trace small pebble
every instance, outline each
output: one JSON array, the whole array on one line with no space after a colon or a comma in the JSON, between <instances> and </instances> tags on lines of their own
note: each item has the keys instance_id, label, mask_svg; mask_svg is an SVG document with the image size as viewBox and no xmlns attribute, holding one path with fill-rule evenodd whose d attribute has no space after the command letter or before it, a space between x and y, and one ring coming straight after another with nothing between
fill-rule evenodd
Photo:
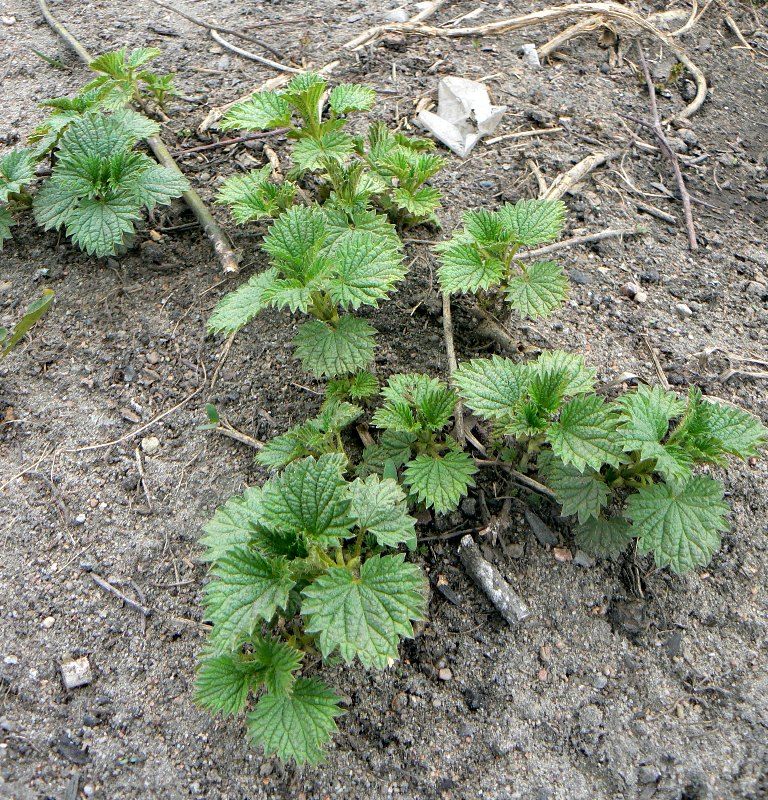
<instances>
[{"instance_id":1,"label":"small pebble","mask_svg":"<svg viewBox=\"0 0 768 800\"><path fill-rule=\"evenodd\" d=\"M79 513L74 519L74 523L78 525L80 525L84 524L86 520L86 515L83 513Z\"/></svg>"},{"instance_id":2,"label":"small pebble","mask_svg":"<svg viewBox=\"0 0 768 800\"><path fill-rule=\"evenodd\" d=\"M90 684L93 678L90 663L87 655L80 658L61 663L60 668L63 685L68 690Z\"/></svg>"},{"instance_id":3,"label":"small pebble","mask_svg":"<svg viewBox=\"0 0 768 800\"><path fill-rule=\"evenodd\" d=\"M408 12L403 8L398 8L387 12L383 15L383 19L385 22L396 23L403 23L408 21L409 17Z\"/></svg>"},{"instance_id":4,"label":"small pebble","mask_svg":"<svg viewBox=\"0 0 768 800\"><path fill-rule=\"evenodd\" d=\"M569 548L559 548L557 547L553 549L554 557L556 561L561 562L569 562L573 560L573 555Z\"/></svg>"},{"instance_id":5,"label":"small pebble","mask_svg":"<svg viewBox=\"0 0 768 800\"><path fill-rule=\"evenodd\" d=\"M595 689L600 690L604 689L607 685L608 679L603 675L598 674L593 681L593 685Z\"/></svg>"},{"instance_id":6,"label":"small pebble","mask_svg":"<svg viewBox=\"0 0 768 800\"><path fill-rule=\"evenodd\" d=\"M642 765L638 771L638 782L645 785L656 783L661 777L660 771L655 767L651 765Z\"/></svg>"},{"instance_id":7,"label":"small pebble","mask_svg":"<svg viewBox=\"0 0 768 800\"><path fill-rule=\"evenodd\" d=\"M150 436L142 439L141 443L142 449L146 454L150 456L154 454L159 450L160 446L160 442L158 438L154 436Z\"/></svg>"},{"instance_id":8,"label":"small pebble","mask_svg":"<svg viewBox=\"0 0 768 800\"><path fill-rule=\"evenodd\" d=\"M43 628L48 629L52 628L55 623L55 618L51 616L47 616L41 623Z\"/></svg>"},{"instance_id":9,"label":"small pebble","mask_svg":"<svg viewBox=\"0 0 768 800\"><path fill-rule=\"evenodd\" d=\"M438 675L439 679L443 681L447 681L451 680L453 676L450 668L444 667L439 670Z\"/></svg>"},{"instance_id":10,"label":"small pebble","mask_svg":"<svg viewBox=\"0 0 768 800\"><path fill-rule=\"evenodd\" d=\"M573 560L573 563L578 566L586 568L591 568L595 563L595 559L583 550L577 550Z\"/></svg>"},{"instance_id":11,"label":"small pebble","mask_svg":"<svg viewBox=\"0 0 768 800\"><path fill-rule=\"evenodd\" d=\"M675 310L678 315L682 318L688 318L692 316L693 312L687 304L683 303L679 303L675 305Z\"/></svg>"}]
</instances>

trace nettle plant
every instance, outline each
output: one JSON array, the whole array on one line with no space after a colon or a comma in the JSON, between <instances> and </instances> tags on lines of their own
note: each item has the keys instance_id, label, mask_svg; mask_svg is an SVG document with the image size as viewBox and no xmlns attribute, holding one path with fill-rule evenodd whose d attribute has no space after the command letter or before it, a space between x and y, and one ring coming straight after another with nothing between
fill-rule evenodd
<instances>
[{"instance_id":1,"label":"nettle plant","mask_svg":"<svg viewBox=\"0 0 768 800\"><path fill-rule=\"evenodd\" d=\"M74 96L47 99L41 105L52 110L29 138L28 147L15 150L0 159L0 245L10 237L15 212L32 207L36 221L45 229L63 229L83 251L100 257L114 255L129 243L144 209L152 211L156 206L166 204L189 188L188 182L177 172L161 166L137 149L139 142L160 132L158 124L128 106L135 102L145 108L151 99L161 107L173 90L172 77L147 71L143 66L161 52L154 48L141 48L130 53L123 50L98 56L90 65L99 75ZM35 181L38 164L48 157L53 164L50 177L41 179L42 187L34 196L30 190Z\"/></svg>"},{"instance_id":2,"label":"nettle plant","mask_svg":"<svg viewBox=\"0 0 768 800\"><path fill-rule=\"evenodd\" d=\"M413 636L412 623L425 617L428 584L420 568L390 550L404 544L415 545L415 521L408 513L404 493L395 481L372 475L350 481L346 478L347 460L338 452L296 460L260 488L252 487L220 508L206 528L204 540L213 578L205 589L206 618L214 623L197 679L197 701L213 712L231 716L245 709L251 694L258 696L246 720L250 739L284 760L317 762L336 728L335 719L343 713L338 696L319 679L301 676L302 664L322 658L350 664L357 658L367 668L384 669L396 661L401 638Z\"/></svg>"},{"instance_id":3,"label":"nettle plant","mask_svg":"<svg viewBox=\"0 0 768 800\"><path fill-rule=\"evenodd\" d=\"M355 84L340 84L327 94L327 84L318 74L297 75L283 92L262 92L232 108L221 124L225 128L263 130L286 127L293 142L289 180L276 180L271 165L229 178L222 187L218 201L229 205L237 223L272 219L262 244L272 266L220 300L207 326L212 333L236 333L268 306L313 317L299 327L295 340L295 353L306 369L318 377L339 378L365 371L373 361L376 330L364 319L353 314L364 306L377 307L406 275L401 241L395 225L413 224L432 218L439 203L439 192L423 184L443 166L444 159L426 151L430 144L387 131L384 125L371 126L366 140L343 131L350 113L371 109L376 94L369 88ZM297 206L297 197L306 202Z\"/></svg>"},{"instance_id":4,"label":"nettle plant","mask_svg":"<svg viewBox=\"0 0 768 800\"><path fill-rule=\"evenodd\" d=\"M543 353L535 362L521 363L502 358L474 359L459 367L454 379L466 406L491 424L500 460L522 470L535 471L555 493L564 515L577 517L575 535L578 546L597 555L618 556L636 538L639 554L652 553L657 566L682 573L707 564L719 548L721 532L727 529L724 489L720 481L694 472L698 465L725 466L728 455L744 459L757 455L759 446L765 445L768 431L755 417L733 406L707 400L694 388L686 398L658 387L641 386L611 402L595 392L595 374L580 357L558 351Z\"/></svg>"},{"instance_id":5,"label":"nettle plant","mask_svg":"<svg viewBox=\"0 0 768 800\"><path fill-rule=\"evenodd\" d=\"M462 227L449 240L434 247L441 261L438 276L442 290L450 294L461 293L477 293L481 308L494 311L500 293L509 307L524 317L533 318L548 315L565 301L568 291L568 281L562 268L552 261L544 260L528 263L519 256L522 250L555 240L562 231L565 217L565 207L562 201L539 200L533 199L504 204L497 212L480 209L464 212Z\"/></svg>"}]
</instances>

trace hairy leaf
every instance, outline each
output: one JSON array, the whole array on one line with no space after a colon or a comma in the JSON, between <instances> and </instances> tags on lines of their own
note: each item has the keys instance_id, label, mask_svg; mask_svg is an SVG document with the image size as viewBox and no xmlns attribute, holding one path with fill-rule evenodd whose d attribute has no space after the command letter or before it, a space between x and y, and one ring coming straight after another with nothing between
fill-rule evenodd
<instances>
[{"instance_id":1,"label":"hairy leaf","mask_svg":"<svg viewBox=\"0 0 768 800\"><path fill-rule=\"evenodd\" d=\"M375 344L375 330L363 319L347 315L341 317L335 327L318 320L305 323L300 327L294 340L296 356L301 359L303 367L318 377L325 376L332 377L353 373L366 368L373 361Z\"/></svg>"},{"instance_id":2,"label":"hairy leaf","mask_svg":"<svg viewBox=\"0 0 768 800\"><path fill-rule=\"evenodd\" d=\"M644 443L660 443L667 434L670 420L681 415L685 411L686 405L677 395L660 387L650 387L641 384L636 391L624 394L616 401L620 411L621 422L619 428L624 439L624 449L628 451L640 449Z\"/></svg>"},{"instance_id":3,"label":"hairy leaf","mask_svg":"<svg viewBox=\"0 0 768 800\"><path fill-rule=\"evenodd\" d=\"M497 285L501 282L506 272L505 266L497 257L485 257L474 244L458 240L441 249L441 265L438 269L438 277L442 291L449 293L474 292Z\"/></svg>"},{"instance_id":4,"label":"hairy leaf","mask_svg":"<svg viewBox=\"0 0 768 800\"><path fill-rule=\"evenodd\" d=\"M568 292L568 281L561 267L551 261L541 261L530 265L519 275L512 276L509 280L506 291L506 299L522 316L534 319L549 314L566 300Z\"/></svg>"},{"instance_id":5,"label":"hairy leaf","mask_svg":"<svg viewBox=\"0 0 768 800\"><path fill-rule=\"evenodd\" d=\"M329 104L331 108L336 114L343 115L356 111L368 111L373 105L376 98L376 94L374 90L360 84L342 84L335 87L331 92L329 96Z\"/></svg>"},{"instance_id":6,"label":"hairy leaf","mask_svg":"<svg viewBox=\"0 0 768 800\"><path fill-rule=\"evenodd\" d=\"M26 149L17 149L8 153L0 159L0 203L7 201L10 194L18 194L24 186L34 180L36 163L32 150Z\"/></svg>"},{"instance_id":7,"label":"hairy leaf","mask_svg":"<svg viewBox=\"0 0 768 800\"><path fill-rule=\"evenodd\" d=\"M588 469L583 473L575 467L564 463L550 452L546 451L538 456L538 470L541 477L555 493L558 502L562 507L562 516L577 515L579 523L584 523L591 518L598 517L602 509L608 505L611 495L611 490L596 471Z\"/></svg>"},{"instance_id":8,"label":"hairy leaf","mask_svg":"<svg viewBox=\"0 0 768 800\"><path fill-rule=\"evenodd\" d=\"M590 554L613 558L618 556L627 548L634 536L633 528L621 517L610 518L596 517L587 520L578 526L575 531L575 538L577 546Z\"/></svg>"},{"instance_id":9,"label":"hairy leaf","mask_svg":"<svg viewBox=\"0 0 768 800\"><path fill-rule=\"evenodd\" d=\"M638 537L638 548L641 553L652 552L657 567L669 566L676 573L686 572L698 566L706 565L720 546L720 533L728 528L725 518L729 508L723 501L723 488L720 482L708 477L698 476L691 479L687 484L675 485L660 483L640 490L627 499L626 514L631 521L634 535Z\"/></svg>"},{"instance_id":10,"label":"hairy leaf","mask_svg":"<svg viewBox=\"0 0 768 800\"><path fill-rule=\"evenodd\" d=\"M407 464L403 476L403 480L420 502L424 503L427 508L434 507L436 514L445 513L455 509L470 487L476 486L473 476L478 470L472 459L467 453L457 450L450 450L442 456L419 455L412 461Z\"/></svg>"},{"instance_id":11,"label":"hairy leaf","mask_svg":"<svg viewBox=\"0 0 768 800\"><path fill-rule=\"evenodd\" d=\"M306 617L306 631L316 635L321 651L326 658L337 649L344 660L349 663L357 656L365 666L383 669L398 657L399 638L413 636L412 621L423 619L426 609L426 588L422 572L416 565L405 562L402 554L384 556L372 556L361 565L359 578L344 567L331 567L303 591L302 615Z\"/></svg>"},{"instance_id":12,"label":"hairy leaf","mask_svg":"<svg viewBox=\"0 0 768 800\"><path fill-rule=\"evenodd\" d=\"M513 205L505 204L498 212L504 226L514 241L526 247L533 246L554 240L561 232L564 224L565 212L565 206L562 201L538 200L520 200Z\"/></svg>"},{"instance_id":13,"label":"hairy leaf","mask_svg":"<svg viewBox=\"0 0 768 800\"><path fill-rule=\"evenodd\" d=\"M294 673L300 668L304 653L277 638L259 636L254 638L250 662L254 667L254 677L258 682L263 683L270 694L277 695L289 693L296 680Z\"/></svg>"},{"instance_id":14,"label":"hairy leaf","mask_svg":"<svg viewBox=\"0 0 768 800\"><path fill-rule=\"evenodd\" d=\"M293 204L297 186L287 180L279 185L269 181L272 169L269 163L260 169L250 171L242 175L231 176L223 184L217 198L217 203L229 205L235 221L241 224L265 218L275 218Z\"/></svg>"},{"instance_id":15,"label":"hairy leaf","mask_svg":"<svg viewBox=\"0 0 768 800\"><path fill-rule=\"evenodd\" d=\"M340 131L332 131L321 134L318 138L308 137L300 139L294 147L292 154L293 160L298 170L302 172L320 169L325 165L326 161L343 161L354 151L354 141L351 136Z\"/></svg>"},{"instance_id":16,"label":"hairy leaf","mask_svg":"<svg viewBox=\"0 0 768 800\"><path fill-rule=\"evenodd\" d=\"M217 304L208 322L208 333L233 333L241 329L269 304L264 294L274 283L277 279L278 272L274 267L252 276L247 282L225 296Z\"/></svg>"},{"instance_id":17,"label":"hairy leaf","mask_svg":"<svg viewBox=\"0 0 768 800\"><path fill-rule=\"evenodd\" d=\"M493 355L490 359L474 359L459 366L453 377L462 398L470 409L485 419L497 421L507 419L526 392L529 384L531 371L529 365L520 363Z\"/></svg>"},{"instance_id":18,"label":"hairy leaf","mask_svg":"<svg viewBox=\"0 0 768 800\"><path fill-rule=\"evenodd\" d=\"M289 694L263 694L254 710L247 717L249 736L254 743L263 746L266 755L275 754L284 761L294 759L298 764L319 762L323 756L323 749L337 729L335 718L342 715L338 697L320 681L314 679L298 678Z\"/></svg>"},{"instance_id":19,"label":"hairy leaf","mask_svg":"<svg viewBox=\"0 0 768 800\"><path fill-rule=\"evenodd\" d=\"M202 706L214 714L220 713L225 716L235 715L245 707L251 683L252 667L237 654L224 654L203 659L199 668L195 688L195 699Z\"/></svg>"},{"instance_id":20,"label":"hairy leaf","mask_svg":"<svg viewBox=\"0 0 768 800\"><path fill-rule=\"evenodd\" d=\"M247 100L238 103L233 106L219 123L220 129L225 130L239 129L260 131L289 126L291 121L291 111L288 102L277 93L265 91L255 94Z\"/></svg>"},{"instance_id":21,"label":"hairy leaf","mask_svg":"<svg viewBox=\"0 0 768 800\"><path fill-rule=\"evenodd\" d=\"M203 559L214 562L224 557L234 549L247 547L263 519L262 490L258 487L248 487L242 495L232 497L216 510L212 519L203 528L205 534L201 539L201 543L207 548Z\"/></svg>"},{"instance_id":22,"label":"hairy leaf","mask_svg":"<svg viewBox=\"0 0 768 800\"><path fill-rule=\"evenodd\" d=\"M376 475L371 475L364 479L359 478L350 485L350 493L351 501L350 512L359 528L371 534L381 546L395 548L401 543L415 544L415 520L408 513L405 495L395 480L381 479Z\"/></svg>"}]
</instances>

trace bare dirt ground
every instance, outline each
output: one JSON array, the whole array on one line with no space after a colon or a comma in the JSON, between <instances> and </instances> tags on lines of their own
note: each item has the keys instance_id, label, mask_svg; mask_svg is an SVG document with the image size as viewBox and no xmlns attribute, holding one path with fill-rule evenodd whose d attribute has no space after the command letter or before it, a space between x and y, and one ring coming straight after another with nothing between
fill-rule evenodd
<instances>
[{"instance_id":1,"label":"bare dirt ground","mask_svg":"<svg viewBox=\"0 0 768 800\"><path fill-rule=\"evenodd\" d=\"M358 668L327 671L351 704L326 763L301 773L264 758L245 741L243 721L214 721L191 702L205 567L199 561L199 525L233 492L264 477L245 447L198 431L206 401L215 402L236 426L261 437L283 430L317 407L315 386L289 354L289 317L271 312L237 337L213 389L209 386L223 343L204 336L204 322L216 300L242 278L225 282L206 239L195 228L165 234L155 243L143 231L135 248L118 260L94 260L25 220L0 258L0 324L13 320L44 285L56 289L56 307L25 345L0 366L0 796L16 799L71 798L413 798L562 800L768 798L768 673L766 655L768 473L765 461L733 467L724 474L734 511L723 549L706 571L679 579L644 561L561 563L531 535L522 518L507 542L486 551L535 611L533 623L513 633L466 578L451 543L427 543L419 554L435 586L441 574L453 593L434 591L427 626L388 673L372 674ZM568 196L569 235L642 222L646 235L563 252L573 283L569 307L542 324L519 326L521 348L561 347L581 352L607 381L626 371L655 380L645 340L655 346L669 381L738 402L768 421L767 381L736 375L724 381L725 358L696 356L709 347L765 358L768 348L768 138L765 9L732 3L727 7L757 50L751 55L723 23L723 9L714 4L682 42L709 77L711 96L687 127L672 131L687 165L701 250L689 254L683 227L637 214L638 199L681 218L680 206L658 187L675 188L668 165L654 153L635 147L617 112L648 117L647 96L631 66L630 37L618 39L628 58L619 65L592 33L569 44L565 58L533 71L517 55L521 41L545 42L559 27L478 39L393 41L344 56L334 76L384 89L376 114L391 123L410 115L417 97L434 91L440 74L485 78L496 100L509 106L503 131L561 124L563 133L479 147L465 163L454 158L437 182L446 195L442 217L449 232L465 207L536 195L533 160L548 181L599 146L626 151ZM163 48L162 67L177 71L180 90L165 137L172 149L200 144L193 132L210 107L235 98L274 74L215 46L204 30L146 0L131 3L59 1L52 7L91 51L150 44ZM86 71L43 24L33 3L0 1L0 151L23 140L43 114L35 103L80 86ZM186 6L235 28L270 22L259 34L293 58L322 65L342 43L393 8L383 1L209 2ZM413 271L403 290L371 319L381 333L380 374L415 369L446 374L439 305L428 248L412 244ZM204 197L211 200L220 177L263 162L259 145L184 157L182 167ZM656 44L648 48L663 110L681 107L690 86ZM91 571L142 595L155 613L147 620L96 586ZM85 655L94 669L90 685L65 693L57 671L63 659ZM243 278L264 267L256 234L235 227L217 210L243 252ZM460 306L456 311L460 358L488 351ZM529 11L529 3L480 3L480 22ZM161 441L157 453L141 455L147 491L141 485L135 449L149 433ZM437 529L477 524L471 502ZM434 20L444 24L479 5L453 1ZM155 222L162 228L191 221L181 204ZM571 533L544 507L540 512L573 551ZM648 297L640 304L620 292L632 280ZM184 403L144 434L132 435L157 414ZM53 69L31 49L62 60L67 69ZM642 14L662 8L644 2Z\"/></svg>"}]
</instances>

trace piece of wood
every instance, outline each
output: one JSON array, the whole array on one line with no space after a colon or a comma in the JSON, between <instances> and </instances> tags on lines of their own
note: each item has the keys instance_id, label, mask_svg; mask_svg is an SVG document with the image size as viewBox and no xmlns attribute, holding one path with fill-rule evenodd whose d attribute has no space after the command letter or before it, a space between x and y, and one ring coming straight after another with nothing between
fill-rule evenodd
<instances>
[{"instance_id":1,"label":"piece of wood","mask_svg":"<svg viewBox=\"0 0 768 800\"><path fill-rule=\"evenodd\" d=\"M515 593L496 568L482 556L478 547L471 535L467 534L461 540L458 550L458 554L467 573L511 627L515 627L531 616L531 612L523 600Z\"/></svg>"}]
</instances>

